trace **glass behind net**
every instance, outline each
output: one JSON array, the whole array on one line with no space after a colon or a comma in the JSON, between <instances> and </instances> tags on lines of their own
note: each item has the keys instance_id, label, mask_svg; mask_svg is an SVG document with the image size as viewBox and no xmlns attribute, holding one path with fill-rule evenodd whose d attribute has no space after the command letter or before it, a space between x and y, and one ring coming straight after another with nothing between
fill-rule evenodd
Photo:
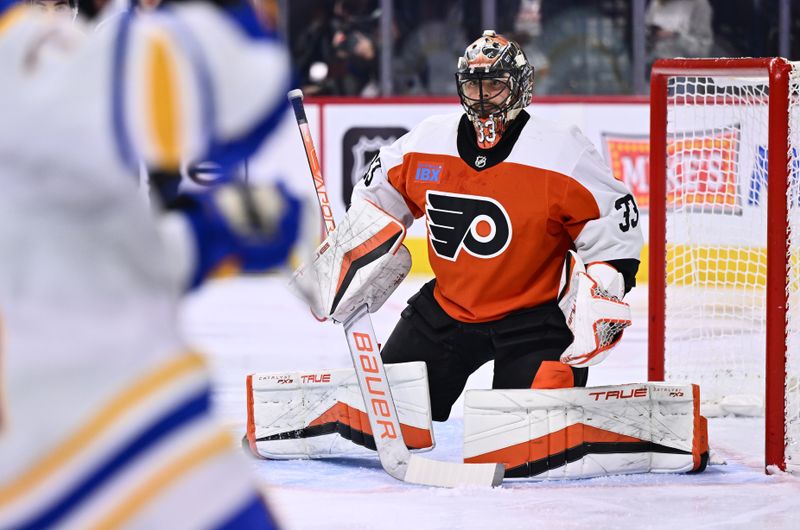
<instances>
[{"instance_id":1,"label":"glass behind net","mask_svg":"<svg viewBox=\"0 0 800 530\"><path fill-rule=\"evenodd\" d=\"M665 379L700 383L704 414L712 415L731 414L759 415L764 413L766 341L766 245L768 166L768 78L711 77L670 77L668 86L667 129L667 175L665 331ZM788 239L786 343L786 467L800 470L800 254L800 67L794 62L790 79L788 197L787 235Z\"/></svg>"}]
</instances>

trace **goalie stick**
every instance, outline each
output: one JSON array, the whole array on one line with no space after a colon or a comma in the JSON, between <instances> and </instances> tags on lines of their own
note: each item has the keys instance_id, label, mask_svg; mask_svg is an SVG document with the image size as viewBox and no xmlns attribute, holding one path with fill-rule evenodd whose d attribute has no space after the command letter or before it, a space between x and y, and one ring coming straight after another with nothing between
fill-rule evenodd
<instances>
[{"instance_id":1,"label":"goalie stick","mask_svg":"<svg viewBox=\"0 0 800 530\"><path fill-rule=\"evenodd\" d=\"M363 305L343 322L343 326L358 382L382 467L391 476L404 482L437 487L482 486L498 486L503 479L505 467L501 464L470 464L438 461L411 454L404 441L396 409L367 307ZM289 92L288 96L293 108L327 233L335 229L335 222L305 113L302 90L297 89Z\"/></svg>"}]
</instances>

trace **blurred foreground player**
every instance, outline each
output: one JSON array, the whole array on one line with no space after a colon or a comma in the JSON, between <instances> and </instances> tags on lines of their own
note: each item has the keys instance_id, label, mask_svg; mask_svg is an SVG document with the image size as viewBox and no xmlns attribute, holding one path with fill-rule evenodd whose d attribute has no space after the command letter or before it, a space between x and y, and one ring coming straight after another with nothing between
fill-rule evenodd
<instances>
[{"instance_id":1,"label":"blurred foreground player","mask_svg":"<svg viewBox=\"0 0 800 530\"><path fill-rule=\"evenodd\" d=\"M258 271L283 264L300 241L304 225L316 233L319 224L304 222L307 209L278 185L249 188L231 182L204 194L181 197L170 212L151 212L137 193L137 171L140 160L153 170L176 171L182 160L211 159L228 169L256 150L283 114L289 75L288 59L280 42L260 27L252 10L244 3L185 2L153 14L119 16L96 32L74 32L69 17L46 17L35 10L0 0L0 116L0 306L4 343L0 355L0 528L271 529L276 525L228 434L211 419L209 377L201 356L187 348L178 332L177 309L180 296L222 267ZM96 14L97 3L82 13Z\"/></svg>"}]
</instances>

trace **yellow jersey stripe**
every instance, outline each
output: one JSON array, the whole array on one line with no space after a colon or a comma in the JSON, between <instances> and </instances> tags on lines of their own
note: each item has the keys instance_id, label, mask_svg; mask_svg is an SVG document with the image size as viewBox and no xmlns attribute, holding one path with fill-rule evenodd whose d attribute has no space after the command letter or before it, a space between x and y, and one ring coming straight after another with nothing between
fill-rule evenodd
<instances>
[{"instance_id":1,"label":"yellow jersey stripe","mask_svg":"<svg viewBox=\"0 0 800 530\"><path fill-rule=\"evenodd\" d=\"M16 6L9 9L4 15L0 16L0 35L1 35L12 26L19 21L26 12L25 8L21 4Z\"/></svg>"},{"instance_id":2,"label":"yellow jersey stripe","mask_svg":"<svg viewBox=\"0 0 800 530\"><path fill-rule=\"evenodd\" d=\"M170 49L169 41L163 36L154 36L149 46L147 62L150 66L149 86L147 90L150 102L150 130L157 151L157 155L161 167L165 169L178 169L180 162L180 148L181 144L180 131L180 102L177 96L178 92L177 66L175 58Z\"/></svg>"},{"instance_id":3,"label":"yellow jersey stripe","mask_svg":"<svg viewBox=\"0 0 800 530\"><path fill-rule=\"evenodd\" d=\"M118 418L135 407L140 402L185 375L203 368L205 363L198 354L187 354L170 362L155 372L149 375L119 395L99 411L92 419L69 438L58 446L56 450L41 460L33 467L9 484L0 488L0 507L15 500L38 485L48 476L54 473L77 455L93 440L109 429Z\"/></svg>"},{"instance_id":4,"label":"yellow jersey stripe","mask_svg":"<svg viewBox=\"0 0 800 530\"><path fill-rule=\"evenodd\" d=\"M165 466L138 487L109 514L91 529L95 530L107 530L121 527L126 523L150 501L156 497L178 479L206 461L233 447L229 433L221 431L181 456L170 464Z\"/></svg>"}]
</instances>

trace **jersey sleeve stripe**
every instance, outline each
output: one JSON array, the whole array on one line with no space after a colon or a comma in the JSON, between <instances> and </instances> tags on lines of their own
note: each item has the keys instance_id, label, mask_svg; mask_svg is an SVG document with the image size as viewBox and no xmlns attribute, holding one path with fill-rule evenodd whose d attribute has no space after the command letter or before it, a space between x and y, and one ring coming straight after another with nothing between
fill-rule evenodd
<instances>
[{"instance_id":1,"label":"jersey sleeve stripe","mask_svg":"<svg viewBox=\"0 0 800 530\"><path fill-rule=\"evenodd\" d=\"M149 124L156 149L160 168L173 171L179 167L182 141L181 136L181 110L178 95L178 80L176 74L177 65L168 41L164 36L159 35L153 38L149 45L148 58L150 74L148 80L147 92L150 100Z\"/></svg>"},{"instance_id":2,"label":"jersey sleeve stripe","mask_svg":"<svg viewBox=\"0 0 800 530\"><path fill-rule=\"evenodd\" d=\"M256 530L277 530L278 526L269 512L264 501L260 495L254 495L250 500L226 521L220 524L215 530L237 530L241 529Z\"/></svg>"},{"instance_id":3,"label":"jersey sleeve stripe","mask_svg":"<svg viewBox=\"0 0 800 530\"><path fill-rule=\"evenodd\" d=\"M118 156L123 164L133 169L138 168L138 160L135 153L125 117L125 103L127 99L126 88L127 84L126 65L126 59L128 55L130 30L133 17L132 10L121 15L118 30L114 44L113 57L113 69L111 79L112 86L111 90L112 120L114 137Z\"/></svg>"},{"instance_id":4,"label":"jersey sleeve stripe","mask_svg":"<svg viewBox=\"0 0 800 530\"><path fill-rule=\"evenodd\" d=\"M16 23L21 20L22 17L25 13L25 9L14 0L0 0L0 35L1 35Z\"/></svg>"},{"instance_id":5,"label":"jersey sleeve stripe","mask_svg":"<svg viewBox=\"0 0 800 530\"><path fill-rule=\"evenodd\" d=\"M146 506L148 502L156 497L178 479L188 474L192 469L201 464L228 450L231 446L232 441L227 432L220 431L197 445L175 460L159 470L146 480L111 512L96 525L91 530L108 530L116 528L121 528Z\"/></svg>"},{"instance_id":6,"label":"jersey sleeve stripe","mask_svg":"<svg viewBox=\"0 0 800 530\"><path fill-rule=\"evenodd\" d=\"M99 438L106 432L113 428L118 419L129 413L142 403L166 387L176 384L181 380L204 369L204 362L197 354L190 354L179 358L169 363L128 389L111 402L72 436L58 446L57 450L43 459L26 473L0 489L0 507L7 505L26 494L41 484L79 455L94 440Z\"/></svg>"},{"instance_id":7,"label":"jersey sleeve stripe","mask_svg":"<svg viewBox=\"0 0 800 530\"><path fill-rule=\"evenodd\" d=\"M202 101L200 122L203 128L203 152L201 158L217 163L221 168L223 174L229 174L234 167L256 152L264 140L272 134L278 127L289 104L285 96L291 87L290 69L287 56L285 63L275 64L274 74L280 81L275 85L282 85L275 93L275 97L260 116L255 116L254 124L236 138L221 138L219 131L219 111L216 102L219 94L215 92L215 78L208 60L204 55L200 37L194 34L190 24L186 24L179 17L175 17L175 33L192 64L199 95ZM275 33L264 28L252 7L246 2L240 2L224 9L229 19L240 30L240 34L259 42L277 52L276 56L283 57L282 50L284 45Z\"/></svg>"},{"instance_id":8,"label":"jersey sleeve stripe","mask_svg":"<svg viewBox=\"0 0 800 530\"><path fill-rule=\"evenodd\" d=\"M84 475L77 477L69 488L43 509L36 512L33 518L18 526L19 529L49 528L58 524L81 506L129 467L133 465L141 458L146 458L149 450L154 449L160 442L200 417L208 411L210 404L210 389L207 385L197 393L189 396L165 414L157 418L142 431ZM168 467L163 470L171 475L184 470L185 464L174 471ZM193 461L203 458L204 454L194 455L190 451L186 456ZM224 447L230 447L230 440L227 434L224 438ZM130 510L125 511L130 514Z\"/></svg>"}]
</instances>

